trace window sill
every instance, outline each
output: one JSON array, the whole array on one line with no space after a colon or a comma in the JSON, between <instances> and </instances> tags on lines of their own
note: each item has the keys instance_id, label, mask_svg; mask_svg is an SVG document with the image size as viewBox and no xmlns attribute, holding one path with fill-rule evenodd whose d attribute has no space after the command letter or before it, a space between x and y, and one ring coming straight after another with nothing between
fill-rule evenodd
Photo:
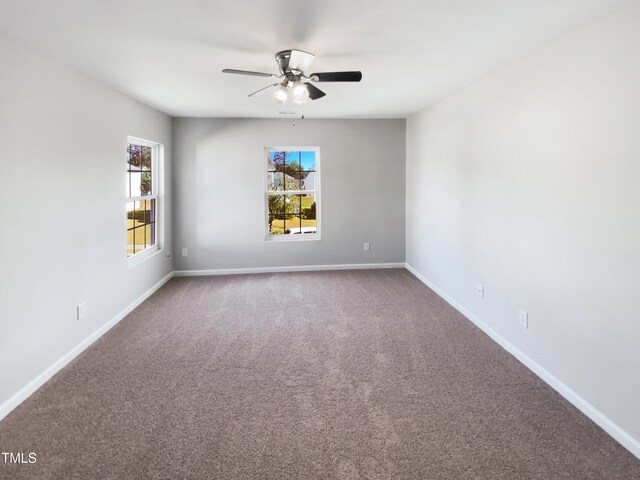
<instances>
[{"instance_id":1,"label":"window sill","mask_svg":"<svg viewBox=\"0 0 640 480\"><path fill-rule=\"evenodd\" d=\"M269 243L292 242L296 242L317 241L321 240L320 234L291 234L287 235L269 235L265 237L265 241Z\"/></svg>"},{"instance_id":2,"label":"window sill","mask_svg":"<svg viewBox=\"0 0 640 480\"><path fill-rule=\"evenodd\" d=\"M128 267L131 268L162 252L162 250L159 246L155 246L147 249L141 252L127 258Z\"/></svg>"}]
</instances>

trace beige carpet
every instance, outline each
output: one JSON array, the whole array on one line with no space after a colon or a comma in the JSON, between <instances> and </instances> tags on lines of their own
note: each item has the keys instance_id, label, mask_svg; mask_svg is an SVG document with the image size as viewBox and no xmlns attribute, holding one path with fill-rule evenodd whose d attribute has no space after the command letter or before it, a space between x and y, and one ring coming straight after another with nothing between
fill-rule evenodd
<instances>
[{"instance_id":1,"label":"beige carpet","mask_svg":"<svg viewBox=\"0 0 640 480\"><path fill-rule=\"evenodd\" d=\"M382 270L298 273L173 279L0 423L0 451L36 452L37 464L7 466L0 461L0 477L7 479L561 479L640 479L639 461L405 270Z\"/></svg>"}]
</instances>

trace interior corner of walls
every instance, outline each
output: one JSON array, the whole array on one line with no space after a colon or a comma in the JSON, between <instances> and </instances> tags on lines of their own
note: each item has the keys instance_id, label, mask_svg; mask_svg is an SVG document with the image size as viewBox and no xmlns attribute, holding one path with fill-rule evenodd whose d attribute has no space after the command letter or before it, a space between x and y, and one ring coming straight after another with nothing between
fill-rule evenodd
<instances>
[{"instance_id":1,"label":"interior corner of walls","mask_svg":"<svg viewBox=\"0 0 640 480\"><path fill-rule=\"evenodd\" d=\"M8 399L0 405L0 421L5 417L19 405L33 394L57 373L101 337L153 294L174 276L174 272L171 271L116 315L109 320L77 345L31 380L23 387L15 393Z\"/></svg>"},{"instance_id":2,"label":"interior corner of walls","mask_svg":"<svg viewBox=\"0 0 640 480\"><path fill-rule=\"evenodd\" d=\"M562 381L513 344L505 337L465 306L442 289L410 264L406 263L405 268L410 272L421 282L433 291L451 306L479 328L494 341L547 384L600 427L636 457L640 460L640 440L634 437Z\"/></svg>"}]
</instances>

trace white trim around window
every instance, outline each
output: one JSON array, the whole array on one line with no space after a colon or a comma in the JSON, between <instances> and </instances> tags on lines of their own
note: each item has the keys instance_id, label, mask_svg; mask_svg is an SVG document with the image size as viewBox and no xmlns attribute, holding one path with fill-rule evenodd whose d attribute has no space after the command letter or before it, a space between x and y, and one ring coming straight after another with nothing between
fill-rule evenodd
<instances>
[{"instance_id":1,"label":"white trim around window","mask_svg":"<svg viewBox=\"0 0 640 480\"><path fill-rule=\"evenodd\" d=\"M158 143L134 137L127 137L126 185L126 235L125 239L128 265L132 266L160 251L162 247L161 233L163 229L163 209L160 184L160 176L163 163L163 146Z\"/></svg>"},{"instance_id":2,"label":"white trim around window","mask_svg":"<svg viewBox=\"0 0 640 480\"><path fill-rule=\"evenodd\" d=\"M267 242L308 241L321 240L320 161L320 147L296 146L274 146L264 148L264 179L263 183L264 197L264 237ZM289 175L281 168L274 165L272 158L274 153L286 154L284 161L286 165L297 165L299 175ZM286 202L291 200L297 205L293 212L286 213ZM277 209L274 205L278 196L282 198L282 212L274 214ZM302 203L307 203L306 199L312 202L314 219L309 208L304 208ZM289 159L288 154L299 155L298 159L293 159L292 164L287 163ZM313 178L312 185L304 184L311 174ZM309 160L303 159L304 154ZM280 174L280 179L274 179ZM291 222L289 227L286 222Z\"/></svg>"}]
</instances>

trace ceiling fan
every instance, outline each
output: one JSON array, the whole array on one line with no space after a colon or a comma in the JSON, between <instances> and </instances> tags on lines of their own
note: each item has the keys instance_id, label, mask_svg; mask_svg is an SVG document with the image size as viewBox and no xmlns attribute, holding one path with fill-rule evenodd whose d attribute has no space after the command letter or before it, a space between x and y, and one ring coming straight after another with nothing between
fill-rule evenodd
<instances>
[{"instance_id":1,"label":"ceiling fan","mask_svg":"<svg viewBox=\"0 0 640 480\"><path fill-rule=\"evenodd\" d=\"M326 95L325 93L310 82L360 82L363 74L359 71L326 72L305 74L314 59L315 55L302 51L292 49L278 52L275 57L280 73L279 75L268 73L231 69L223 69L222 72L227 73L283 79L283 80L264 87L248 95L250 97L268 88L275 87L273 97L276 102L283 104L287 102L290 94L296 104L305 104L309 99L316 100Z\"/></svg>"}]
</instances>

